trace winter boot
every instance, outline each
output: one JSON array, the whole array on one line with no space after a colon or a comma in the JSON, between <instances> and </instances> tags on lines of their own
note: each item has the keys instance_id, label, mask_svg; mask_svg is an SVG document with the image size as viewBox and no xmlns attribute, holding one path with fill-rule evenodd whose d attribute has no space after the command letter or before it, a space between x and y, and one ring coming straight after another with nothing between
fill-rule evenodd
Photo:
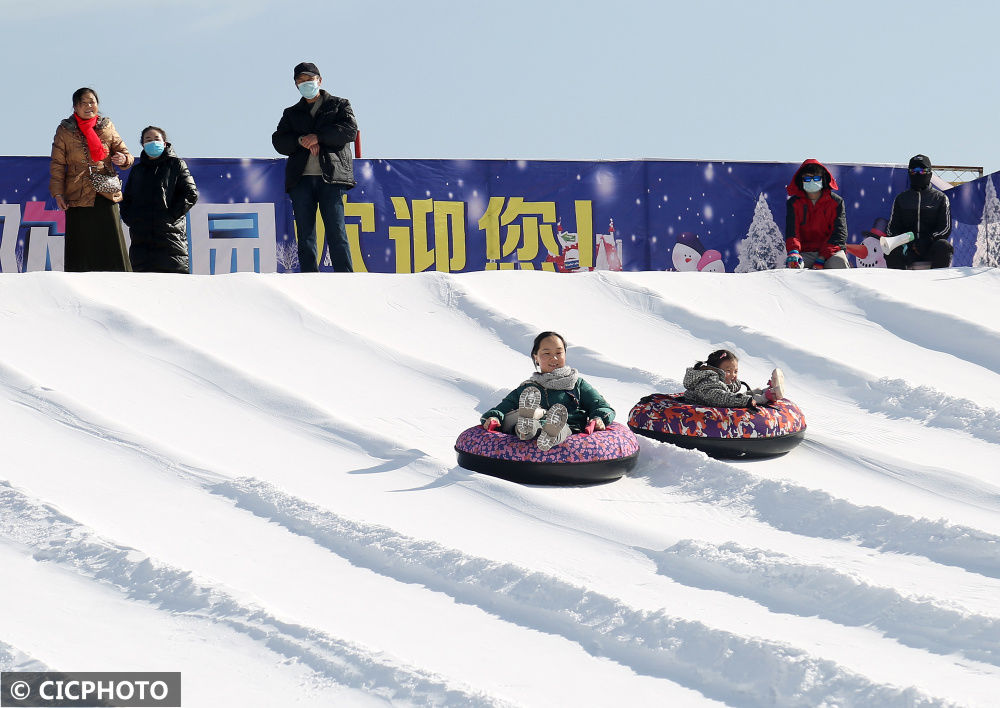
<instances>
[{"instance_id":1,"label":"winter boot","mask_svg":"<svg viewBox=\"0 0 1000 708\"><path fill-rule=\"evenodd\" d=\"M537 447L545 452L564 441L570 434L567 426L568 412L565 406L561 404L556 404L546 411L545 421L537 440Z\"/></svg>"},{"instance_id":2,"label":"winter boot","mask_svg":"<svg viewBox=\"0 0 1000 708\"><path fill-rule=\"evenodd\" d=\"M528 386L521 393L519 399L518 417L516 425L516 431L519 438L526 441L534 439L541 429L541 421L546 411L539 407L541 400L541 392L537 387Z\"/></svg>"},{"instance_id":3,"label":"winter boot","mask_svg":"<svg viewBox=\"0 0 1000 708\"><path fill-rule=\"evenodd\" d=\"M522 440L529 441L535 438L539 433L542 427L542 421L537 418L518 417L516 424L516 432L518 437ZM540 413L544 413L543 409L538 409Z\"/></svg>"},{"instance_id":4,"label":"winter boot","mask_svg":"<svg viewBox=\"0 0 1000 708\"><path fill-rule=\"evenodd\" d=\"M540 419L544 411L539 408L541 401L541 392L536 386L528 386L521 393L519 399L519 408L518 413L520 417Z\"/></svg>"},{"instance_id":5,"label":"winter boot","mask_svg":"<svg viewBox=\"0 0 1000 708\"><path fill-rule=\"evenodd\" d=\"M784 379L783 372L779 369L774 369L770 379L766 388L760 389L753 389L751 392L754 403L761 405L772 403L784 398Z\"/></svg>"},{"instance_id":6,"label":"winter boot","mask_svg":"<svg viewBox=\"0 0 1000 708\"><path fill-rule=\"evenodd\" d=\"M768 400L776 401L785 397L784 380L784 375L780 368L775 368L772 372L768 390L765 392L765 396L769 391L774 397Z\"/></svg>"}]
</instances>

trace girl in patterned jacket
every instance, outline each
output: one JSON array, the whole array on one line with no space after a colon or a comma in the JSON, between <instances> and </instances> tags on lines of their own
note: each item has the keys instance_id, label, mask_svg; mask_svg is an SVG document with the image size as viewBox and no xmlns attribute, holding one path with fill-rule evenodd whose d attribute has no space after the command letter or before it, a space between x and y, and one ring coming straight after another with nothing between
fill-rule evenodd
<instances>
[{"instance_id":1,"label":"girl in patterned jacket","mask_svg":"<svg viewBox=\"0 0 1000 708\"><path fill-rule=\"evenodd\" d=\"M730 350L721 349L711 353L705 361L700 361L686 370L683 382L685 387L684 398L687 403L717 407L754 407L776 401L784 397L784 377L781 369L774 369L766 388L752 389L738 378L738 359Z\"/></svg>"},{"instance_id":2,"label":"girl in patterned jacket","mask_svg":"<svg viewBox=\"0 0 1000 708\"><path fill-rule=\"evenodd\" d=\"M602 430L614 420L615 412L600 394L572 368L566 365L566 346L564 338L556 332L547 331L539 334L534 340L531 355L537 372L511 392L498 404L481 417L482 426L488 430L499 426L502 432L516 434L523 440L537 439L538 449L547 450L564 442L571 434L581 432L592 424L594 430Z\"/></svg>"}]
</instances>

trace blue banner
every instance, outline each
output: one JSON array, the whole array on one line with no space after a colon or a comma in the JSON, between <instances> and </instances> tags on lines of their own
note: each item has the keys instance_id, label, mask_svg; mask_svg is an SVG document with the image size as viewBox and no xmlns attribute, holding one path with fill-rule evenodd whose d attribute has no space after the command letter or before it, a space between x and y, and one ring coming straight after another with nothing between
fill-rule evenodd
<instances>
[{"instance_id":1,"label":"blue banner","mask_svg":"<svg viewBox=\"0 0 1000 708\"><path fill-rule=\"evenodd\" d=\"M355 271L408 273L425 271L462 272L496 269L540 269L563 272L591 270L688 270L712 272L747 272L782 265L786 186L799 164L677 161L621 161L599 162L476 160L359 160L354 160L358 186L347 194L345 212ZM283 190L284 159L189 159L188 163L200 191L200 200L187 217L192 273L208 274L243 271L286 272L299 270L291 205ZM65 219L48 193L48 158L40 157L0 157L0 271L61 270ZM830 165L846 205L850 243L862 243L868 230L889 219L894 198L907 185L906 169L881 166ZM948 191L953 202L955 265L972 265L989 202L987 178ZM323 247L320 271L331 271L328 251ZM321 246L324 236L321 219L317 227Z\"/></svg>"},{"instance_id":2,"label":"blue banner","mask_svg":"<svg viewBox=\"0 0 1000 708\"><path fill-rule=\"evenodd\" d=\"M954 265L964 265L1000 267L1000 202L997 195L998 172L970 182L959 185L947 192L951 205L953 227L951 237L955 250Z\"/></svg>"}]
</instances>

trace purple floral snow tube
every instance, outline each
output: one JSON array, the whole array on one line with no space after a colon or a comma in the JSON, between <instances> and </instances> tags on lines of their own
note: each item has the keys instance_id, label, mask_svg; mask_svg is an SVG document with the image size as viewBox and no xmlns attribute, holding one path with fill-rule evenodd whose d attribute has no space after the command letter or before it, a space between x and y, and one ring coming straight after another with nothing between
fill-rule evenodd
<instances>
[{"instance_id":1,"label":"purple floral snow tube","mask_svg":"<svg viewBox=\"0 0 1000 708\"><path fill-rule=\"evenodd\" d=\"M478 425L465 430L458 438L455 447L458 457L458 464L464 468L518 482L538 484L582 484L611 481L619 478L636 464L640 447L635 436L624 424L612 423L605 431L572 435L563 443L547 451L541 451L533 441L522 441L518 437L496 431L487 431Z\"/></svg>"},{"instance_id":2,"label":"purple floral snow tube","mask_svg":"<svg viewBox=\"0 0 1000 708\"><path fill-rule=\"evenodd\" d=\"M685 403L682 394L653 394L642 399L631 409L628 425L635 433L688 448L695 448L717 457L766 456L786 453L802 441L806 427L805 418L801 411L792 401L785 399L755 409L714 407Z\"/></svg>"}]
</instances>

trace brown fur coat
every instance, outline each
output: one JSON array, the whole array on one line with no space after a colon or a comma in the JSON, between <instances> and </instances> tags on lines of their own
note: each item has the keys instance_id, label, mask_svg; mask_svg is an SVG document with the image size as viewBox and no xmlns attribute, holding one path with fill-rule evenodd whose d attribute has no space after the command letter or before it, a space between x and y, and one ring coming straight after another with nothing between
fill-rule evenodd
<instances>
[{"instance_id":1,"label":"brown fur coat","mask_svg":"<svg viewBox=\"0 0 1000 708\"><path fill-rule=\"evenodd\" d=\"M71 115L60 122L53 140L50 165L50 192L53 197L61 193L69 207L93 206L97 193L91 184L89 167L92 163L85 138ZM122 169L130 168L134 160L109 117L100 116L94 129L109 153L101 166L94 166L95 170L111 174L114 167L110 157L117 152L121 152L127 157ZM122 201L122 192L111 195L103 195L115 202Z\"/></svg>"}]
</instances>

